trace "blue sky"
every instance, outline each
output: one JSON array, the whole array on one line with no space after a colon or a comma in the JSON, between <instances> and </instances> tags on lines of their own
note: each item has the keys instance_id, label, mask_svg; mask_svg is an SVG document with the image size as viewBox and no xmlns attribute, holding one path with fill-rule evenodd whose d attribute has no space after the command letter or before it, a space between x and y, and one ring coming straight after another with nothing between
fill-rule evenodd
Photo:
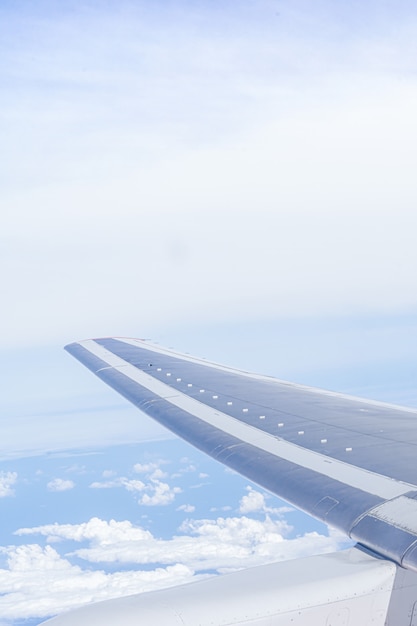
<instances>
[{"instance_id":1,"label":"blue sky","mask_svg":"<svg viewBox=\"0 0 417 626\"><path fill-rule=\"evenodd\" d=\"M127 405L62 351L62 345L88 336L140 336L224 363L304 383L416 406L417 9L414 2L322 2L288 1L209 2L3 2L0 7L0 274L2 295L1 377L5 385L0 398L2 504L17 507L0 546L13 545L27 495L22 489L31 470L45 472L51 454L85 454L88 450L115 462L106 469L133 481L121 464L120 447L135 443L139 455L150 445L163 444L164 459L180 458L179 443ZM55 464L49 480L73 480L74 486L63 490L70 525L88 520L73 520L69 509L90 492L77 490L78 480L68 479ZM226 485L214 496L232 501L235 515L248 483ZM178 531L178 524L167 529L155 513L155 525L171 536ZM195 514L194 519L217 519L210 507ZM132 519L132 510L121 505L119 521ZM37 525L54 522L53 506ZM53 499L46 480L35 489ZM309 528L306 518L296 521L303 536ZM96 515L108 521L108 514L98 506Z\"/></svg>"}]
</instances>

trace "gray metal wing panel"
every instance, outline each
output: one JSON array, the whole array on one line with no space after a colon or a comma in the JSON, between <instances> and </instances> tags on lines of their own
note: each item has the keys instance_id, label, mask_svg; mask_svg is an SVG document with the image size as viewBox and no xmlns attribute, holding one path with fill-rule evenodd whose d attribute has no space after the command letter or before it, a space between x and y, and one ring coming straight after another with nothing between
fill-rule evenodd
<instances>
[{"instance_id":1,"label":"gray metal wing panel","mask_svg":"<svg viewBox=\"0 0 417 626\"><path fill-rule=\"evenodd\" d=\"M227 368L173 352L139 340L107 338L71 344L65 348L106 382L145 412L200 449L314 516L342 530L370 548L412 568L417 569L416 551L417 529L410 520L417 511L417 502L412 495L417 488L416 447L415 443L417 412L296 385ZM394 503L388 515L384 507L388 501ZM402 508L395 516L401 498Z\"/></svg>"}]
</instances>

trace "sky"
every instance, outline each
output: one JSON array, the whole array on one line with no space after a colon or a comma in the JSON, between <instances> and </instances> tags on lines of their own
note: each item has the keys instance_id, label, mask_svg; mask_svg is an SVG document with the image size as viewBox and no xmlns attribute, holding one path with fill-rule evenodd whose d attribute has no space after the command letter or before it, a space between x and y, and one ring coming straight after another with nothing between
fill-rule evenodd
<instances>
[{"instance_id":1,"label":"sky","mask_svg":"<svg viewBox=\"0 0 417 626\"><path fill-rule=\"evenodd\" d=\"M396 314L415 311L414 271L417 253L414 243L416 186L414 172L416 149L415 6L410 2L282 2L276 1L212 2L41 2L3 2L0 9L1 155L3 328L5 346L37 344L105 334L156 335L169 325L228 320L363 314Z\"/></svg>"},{"instance_id":2,"label":"sky","mask_svg":"<svg viewBox=\"0 0 417 626\"><path fill-rule=\"evenodd\" d=\"M42 567L86 575L94 549L105 551L99 535L111 523L129 523L127 537L146 532L173 543L177 532L193 541L205 524L219 526L215 498L230 500L229 520L252 518L288 540L288 557L297 535L308 538L296 554L311 552L310 531L321 535L315 546L333 548L340 541L302 516L294 523L262 492L239 477L227 482L216 465L193 472L209 474L210 490L194 502L189 484L176 484L174 477L183 458L195 453L195 467L208 462L138 413L61 350L66 343L91 336L137 336L233 366L327 388L416 407L417 298L416 279L417 184L414 169L417 150L417 8L414 2L273 0L121 2L4 0L0 7L0 274L2 289L0 367L2 390L0 401L0 502L9 521L0 538L0 553L9 556L0 567L0 593L15 607L13 592L20 585L17 537L26 547L27 571ZM0 626L26 619L39 623L43 587L34 593L30 579L19 610L0 613ZM177 466L163 479L133 470L150 448L159 460ZM207 571L190 562L165 562L161 556L156 568L178 567L173 579L187 580ZM98 597L108 597L119 583L104 583L115 573L107 563L102 579L90 584ZM67 544L91 518L100 520L81 548ZM51 603L52 612L84 600L72 593ZM132 590L139 565L130 563L122 588ZM114 472L114 486L100 489L90 486L106 479L102 472ZM105 508L97 493L112 493L117 511ZM69 524L48 543L48 524ZM81 454L86 474L67 472ZM175 511L179 497L188 517L187 527ZM155 518L149 527L137 513L138 506ZM209 565L212 573L232 566L219 561ZM64 504L60 521L54 498L62 496ZM127 466L122 460L131 445L135 452ZM66 467L58 465L62 454L71 458ZM264 550L266 559L277 556L273 548ZM130 498L122 503L115 494L122 492ZM254 534L248 544L258 553ZM242 565L256 562L252 554ZM97 468L96 458L108 460Z\"/></svg>"}]
</instances>

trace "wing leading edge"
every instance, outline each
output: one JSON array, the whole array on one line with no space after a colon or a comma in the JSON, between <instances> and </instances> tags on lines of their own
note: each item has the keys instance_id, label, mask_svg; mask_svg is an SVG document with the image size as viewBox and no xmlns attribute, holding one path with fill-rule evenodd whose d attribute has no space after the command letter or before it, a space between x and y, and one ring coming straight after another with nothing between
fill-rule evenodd
<instances>
[{"instance_id":1,"label":"wing leading edge","mask_svg":"<svg viewBox=\"0 0 417 626\"><path fill-rule=\"evenodd\" d=\"M342 531L359 543L407 568L417 571L417 467L415 462L417 447L417 411L401 408L301 386L236 370L168 350L138 339L105 338L78 342L66 346L66 350L141 410L198 448L311 515Z\"/></svg>"}]
</instances>

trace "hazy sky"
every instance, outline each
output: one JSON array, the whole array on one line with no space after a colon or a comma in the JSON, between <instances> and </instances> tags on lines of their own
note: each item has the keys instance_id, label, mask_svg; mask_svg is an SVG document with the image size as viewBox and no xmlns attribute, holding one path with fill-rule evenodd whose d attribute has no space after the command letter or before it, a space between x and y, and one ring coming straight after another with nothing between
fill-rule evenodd
<instances>
[{"instance_id":1,"label":"hazy sky","mask_svg":"<svg viewBox=\"0 0 417 626\"><path fill-rule=\"evenodd\" d=\"M416 229L417 75L417 8L414 2L307 2L299 1L167 2L51 2L3 1L0 8L0 85L2 150L0 159L2 326L2 346L68 342L79 337L115 334L154 336L177 324L273 319L310 316L408 314L416 311L415 269L417 265Z\"/></svg>"},{"instance_id":2,"label":"hazy sky","mask_svg":"<svg viewBox=\"0 0 417 626\"><path fill-rule=\"evenodd\" d=\"M136 430L136 415L61 350L64 343L91 336L123 335L145 337L225 363L301 382L408 404L416 404L417 268L417 183L414 171L417 151L417 8L413 2L305 2L301 1L167 2L53 2L3 1L0 6L0 218L1 350L3 454L19 454L52 446L130 441L162 432L148 421L140 434Z\"/></svg>"},{"instance_id":3,"label":"hazy sky","mask_svg":"<svg viewBox=\"0 0 417 626\"><path fill-rule=\"evenodd\" d=\"M144 337L224 363L310 384L416 406L417 302L417 175L417 3L404 0L333 0L93 1L2 0L0 7L0 277L1 292L0 504L10 527L0 535L0 620L32 618L85 601L85 584L95 558L101 569L109 535L117 552L122 534L130 546L141 535L159 549L160 567L137 574L137 562L127 571L102 574L91 587L99 598L142 588L189 579L195 575L194 559L173 565L165 559L181 533L192 554L200 552L206 529L215 550L226 527L230 545L249 548L246 564L257 562L258 550L275 560L276 541L285 539L284 557L337 547L340 537L310 536L307 519L271 513L276 505L244 482L227 488L216 463L202 473L199 455L192 476L211 475L213 499L227 502L228 509L209 509L202 491L198 500L191 483L180 483L174 468L163 477L165 462L181 466L181 442L164 441L164 462L146 476L125 461L123 445L137 443L138 459L147 449L144 439L168 437L62 351L62 345L80 338L113 335ZM51 609L44 609L45 587L33 585L33 572L49 572L43 579L49 591L63 579L77 580L73 592L50 593ZM169 497L170 514L177 517L160 542L164 503ZM138 511L147 497L155 505L145 524ZM258 547L265 532L271 533L273 547ZM113 457L103 448L111 443L123 446ZM61 514L54 542L46 536ZM215 562L212 570L233 567L233 563ZM74 462L71 455L86 455L83 467ZM176 523L182 514L189 516L188 526ZM66 545L79 535L83 545ZM286 536L286 524L296 529Z\"/></svg>"}]
</instances>

